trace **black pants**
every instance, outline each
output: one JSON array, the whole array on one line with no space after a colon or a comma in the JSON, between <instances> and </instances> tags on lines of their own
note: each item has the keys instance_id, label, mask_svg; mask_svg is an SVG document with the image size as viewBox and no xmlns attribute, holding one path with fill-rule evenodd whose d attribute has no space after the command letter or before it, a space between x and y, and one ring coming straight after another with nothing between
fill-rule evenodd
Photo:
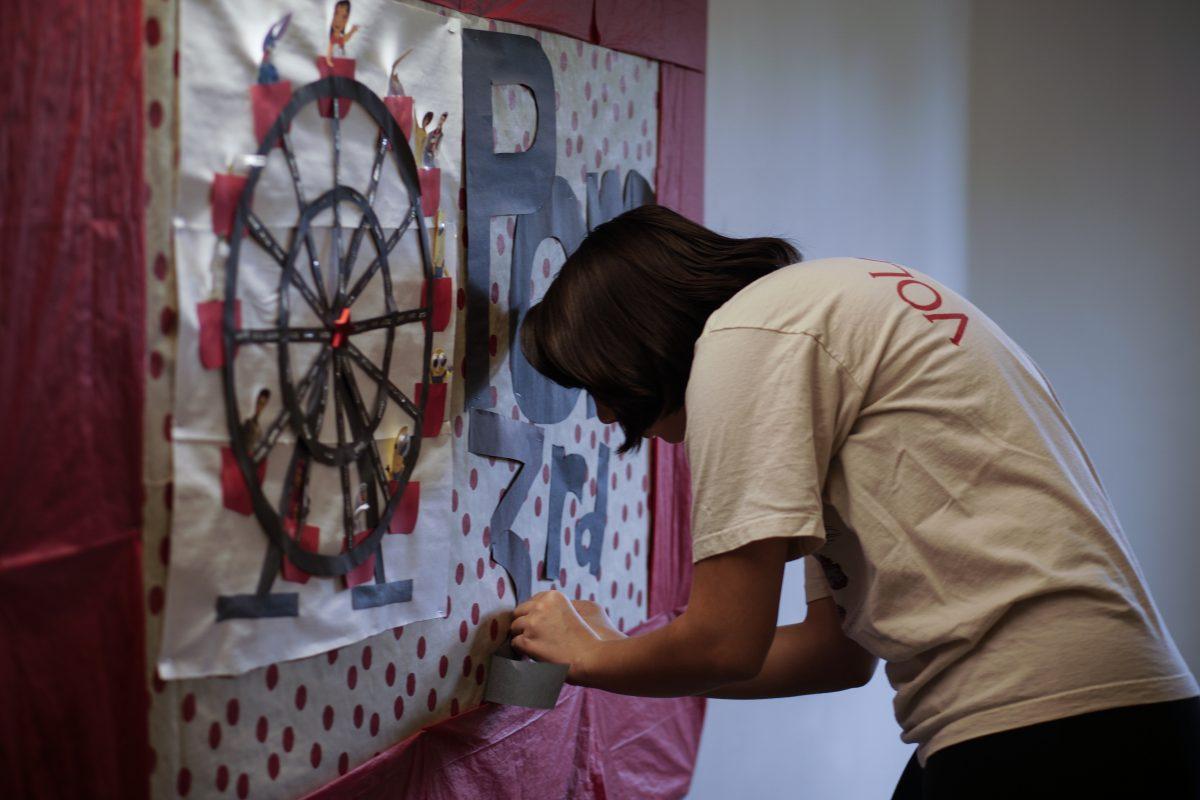
<instances>
[{"instance_id":1,"label":"black pants","mask_svg":"<svg viewBox=\"0 0 1200 800\"><path fill-rule=\"evenodd\" d=\"M985 800L989 798L1153 798L1157 800L1200 800L1200 697L1183 700L1118 708L1060 719L968 740L934 752L923 769L913 754L893 794L893 800Z\"/></svg>"}]
</instances>

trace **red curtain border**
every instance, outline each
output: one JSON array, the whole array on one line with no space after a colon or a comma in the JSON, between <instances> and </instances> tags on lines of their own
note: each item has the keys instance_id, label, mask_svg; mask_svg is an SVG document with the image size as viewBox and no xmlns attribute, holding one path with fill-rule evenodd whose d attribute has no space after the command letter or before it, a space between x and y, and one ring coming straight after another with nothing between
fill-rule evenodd
<instances>
[{"instance_id":1,"label":"red curtain border","mask_svg":"<svg viewBox=\"0 0 1200 800\"><path fill-rule=\"evenodd\" d=\"M518 23L558 33L615 50L626 52L702 72L705 68L707 25L707 0L428 0L438 5L475 16Z\"/></svg>"},{"instance_id":2,"label":"red curtain border","mask_svg":"<svg viewBox=\"0 0 1200 800\"><path fill-rule=\"evenodd\" d=\"M149 791L148 697L145 682L145 625L141 551L145 345L142 10L139 2L54 0L37 5L19 4L8 12L13 29L37 33L10 38L0 57L0 81L6 101L0 158L5 181L0 196L0 226L10 246L0 292L0 382L4 387L0 448L3 452L0 553L0 709L0 771L7 796L145 798Z\"/></svg>"}]
</instances>

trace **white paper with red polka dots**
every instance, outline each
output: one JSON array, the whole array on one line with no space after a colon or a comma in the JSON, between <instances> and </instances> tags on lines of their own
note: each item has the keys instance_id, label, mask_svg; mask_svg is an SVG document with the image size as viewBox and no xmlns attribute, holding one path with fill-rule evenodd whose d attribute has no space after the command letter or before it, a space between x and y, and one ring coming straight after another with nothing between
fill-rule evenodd
<instances>
[{"instance_id":1,"label":"white paper with red polka dots","mask_svg":"<svg viewBox=\"0 0 1200 800\"><path fill-rule=\"evenodd\" d=\"M455 394L451 419L456 474L446 619L415 623L327 654L257 669L238 677L161 682L150 667L147 679L151 699L152 787L154 797L294 797L321 786L417 730L480 703L487 656L504 634L504 611L511 609L511 584L501 589L504 572L492 562L482 534L500 486L512 475L506 464L466 455L461 395ZM176 113L176 0L146 0L145 9L148 366L145 431L145 574L147 597L147 646L152 666L160 637L173 491L170 436L177 316L170 204L177 178ZM654 62L520 26L462 17L465 26L527 34L539 39L552 65L557 93L557 173L567 179L583 205L585 171L635 169L652 182L656 160L658 68ZM648 461L645 453L618 460L614 452L610 479L609 520L600 580L589 577L563 548L568 594L595 598L628 628L645 618L648 529ZM602 440L618 446L620 431L583 418L581 407L547 438L587 457L591 478L596 468L596 447ZM523 126L520 92L514 96L511 121L507 117L507 91L498 89L497 115L501 146L522 144L530 117ZM547 493L548 471L536 483L513 529L542 537ZM498 336L492 372L507 381L504 318L507 284L497 280L492 332ZM511 248L510 220L496 219L491 236L494 275L505 280ZM543 243L533 272L536 298L562 262L561 250L554 243ZM590 487L582 504L564 506L564 527L591 509ZM512 392L506 382L497 384L497 411L512 411ZM415 6L458 17L437 7L414 2Z\"/></svg>"}]
</instances>

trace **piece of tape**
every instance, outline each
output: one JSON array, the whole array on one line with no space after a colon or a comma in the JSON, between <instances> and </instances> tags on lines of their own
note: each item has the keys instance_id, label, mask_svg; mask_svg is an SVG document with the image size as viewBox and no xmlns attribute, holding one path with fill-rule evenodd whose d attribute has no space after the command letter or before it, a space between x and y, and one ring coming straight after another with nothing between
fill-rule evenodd
<instances>
[{"instance_id":1,"label":"piece of tape","mask_svg":"<svg viewBox=\"0 0 1200 800\"><path fill-rule=\"evenodd\" d=\"M484 700L500 704L545 709L554 708L568 673L568 665L543 663L527 660L518 660L495 653L490 659L487 685L485 689Z\"/></svg>"}]
</instances>

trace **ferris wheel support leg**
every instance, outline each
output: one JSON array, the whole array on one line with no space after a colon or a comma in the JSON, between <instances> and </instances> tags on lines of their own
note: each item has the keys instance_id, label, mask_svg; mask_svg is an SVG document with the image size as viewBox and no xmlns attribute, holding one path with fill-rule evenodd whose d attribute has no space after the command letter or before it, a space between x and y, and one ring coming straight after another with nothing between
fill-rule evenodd
<instances>
[{"instance_id":1,"label":"ferris wheel support leg","mask_svg":"<svg viewBox=\"0 0 1200 800\"><path fill-rule=\"evenodd\" d=\"M216 606L217 622L229 619L244 619L299 616L298 593L281 593L279 594L251 594L218 596Z\"/></svg>"},{"instance_id":2,"label":"ferris wheel support leg","mask_svg":"<svg viewBox=\"0 0 1200 800\"><path fill-rule=\"evenodd\" d=\"M382 606L412 601L413 580L407 579L384 583L365 584L357 586L352 589L352 607L357 610Z\"/></svg>"}]
</instances>

